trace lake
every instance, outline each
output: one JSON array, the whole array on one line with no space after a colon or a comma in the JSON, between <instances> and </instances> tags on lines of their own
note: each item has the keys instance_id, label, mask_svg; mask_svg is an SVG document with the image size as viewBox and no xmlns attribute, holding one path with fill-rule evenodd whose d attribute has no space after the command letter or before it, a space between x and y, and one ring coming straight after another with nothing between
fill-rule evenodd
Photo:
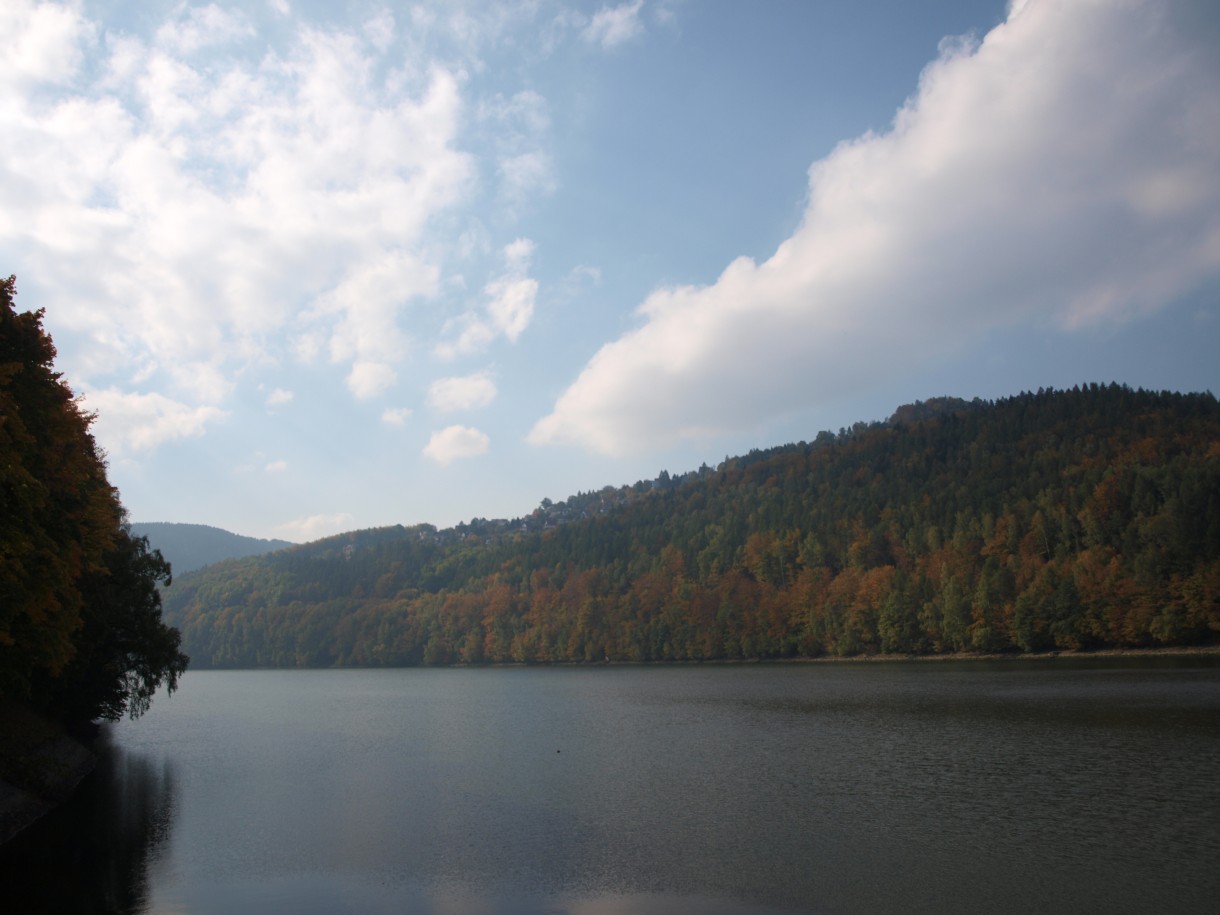
<instances>
[{"instance_id":1,"label":"lake","mask_svg":"<svg viewBox=\"0 0 1220 915\"><path fill-rule=\"evenodd\" d=\"M188 672L174 696L159 696L146 717L112 727L106 761L75 802L30 829L0 853L0 883L13 911L172 913L429 913L618 915L720 913L1208 913L1220 911L1220 657L1024 661L454 669Z\"/></svg>"}]
</instances>

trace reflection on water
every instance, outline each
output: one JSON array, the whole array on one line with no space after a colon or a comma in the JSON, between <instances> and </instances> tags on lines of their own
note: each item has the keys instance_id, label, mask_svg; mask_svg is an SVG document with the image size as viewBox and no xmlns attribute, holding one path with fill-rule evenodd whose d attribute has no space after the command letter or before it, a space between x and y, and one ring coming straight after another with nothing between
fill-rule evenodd
<instances>
[{"instance_id":1,"label":"reflection on water","mask_svg":"<svg viewBox=\"0 0 1220 915\"><path fill-rule=\"evenodd\" d=\"M169 760L156 761L113 744L105 732L99 742L99 764L69 803L28 828L0 851L0 887L4 887L0 909L15 913L82 913L86 915L136 915L147 911L150 863L158 856L172 828L175 805L174 764Z\"/></svg>"},{"instance_id":2,"label":"reflection on water","mask_svg":"<svg viewBox=\"0 0 1220 915\"><path fill-rule=\"evenodd\" d=\"M0 887L31 869L38 906L14 910L201 915L370 915L775 915L787 913L1182 913L1218 911L1220 843L1220 658L1176 662L924 663L710 667L190 672L173 698L161 697L146 718L114 728L117 750L81 804L52 823L17 864L1 860Z\"/></svg>"}]
</instances>

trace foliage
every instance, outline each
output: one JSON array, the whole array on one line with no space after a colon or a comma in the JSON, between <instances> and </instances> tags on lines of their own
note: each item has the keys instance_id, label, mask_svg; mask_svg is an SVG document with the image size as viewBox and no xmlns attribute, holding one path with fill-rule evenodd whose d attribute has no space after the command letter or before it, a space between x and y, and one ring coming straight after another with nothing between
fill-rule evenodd
<instances>
[{"instance_id":1,"label":"foliage","mask_svg":"<svg viewBox=\"0 0 1220 915\"><path fill-rule=\"evenodd\" d=\"M88 429L92 418L81 410L67 384L54 369L55 348L42 327L43 311L16 313L14 277L0 283L0 563L0 699L21 699L57 716L68 718L118 717L125 708L135 717L146 709L153 692L163 681L173 688L188 659L177 650L178 633L162 624L156 582L170 571L158 553L148 551L146 542L130 537L116 490L108 483L104 461Z\"/></svg>"},{"instance_id":2,"label":"foliage","mask_svg":"<svg viewBox=\"0 0 1220 915\"><path fill-rule=\"evenodd\" d=\"M162 623L159 582L171 583L170 567L158 551L150 550L146 537L134 537L126 526L117 534L115 547L106 554L104 571L87 576L80 584L88 610L76 641L77 653L58 676L45 682L45 692L51 707L72 720L119 719L126 710L131 717L137 717L149 709L152 699L163 680L172 692L186 667L187 659L179 650L180 633Z\"/></svg>"},{"instance_id":3,"label":"foliage","mask_svg":"<svg viewBox=\"0 0 1220 915\"><path fill-rule=\"evenodd\" d=\"M1220 631L1220 406L1211 394L1158 393L1089 384L1069 391L1042 390L993 403L945 399L901 408L890 421L819 434L814 441L759 451L696 471L542 504L531 516L513 521L477 519L444 532L427 525L360 531L258 558L224 562L180 579L165 604L197 661L209 666L299 666L808 657L870 653L1010 652L1188 644L1215 639Z\"/></svg>"}]
</instances>

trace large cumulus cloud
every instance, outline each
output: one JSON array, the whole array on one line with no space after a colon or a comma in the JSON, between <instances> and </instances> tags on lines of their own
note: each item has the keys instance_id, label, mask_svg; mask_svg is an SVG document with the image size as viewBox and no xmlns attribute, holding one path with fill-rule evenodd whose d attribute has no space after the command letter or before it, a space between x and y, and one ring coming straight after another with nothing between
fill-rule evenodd
<instances>
[{"instance_id":1,"label":"large cumulus cloud","mask_svg":"<svg viewBox=\"0 0 1220 915\"><path fill-rule=\"evenodd\" d=\"M638 309L641 325L600 349L529 436L533 443L573 443L608 455L665 447L688 438L738 431L956 352L987 333L1011 326L1043 326L1064 334L1083 326L1122 321L1165 307L1220 273L1220 58L1207 40L1182 25L1191 5L1135 0L1030 0L1012 6L1006 21L982 38L947 41L888 131L843 144L809 170L809 200L800 228L765 262L737 259L709 286L657 289Z\"/></svg>"}]
</instances>

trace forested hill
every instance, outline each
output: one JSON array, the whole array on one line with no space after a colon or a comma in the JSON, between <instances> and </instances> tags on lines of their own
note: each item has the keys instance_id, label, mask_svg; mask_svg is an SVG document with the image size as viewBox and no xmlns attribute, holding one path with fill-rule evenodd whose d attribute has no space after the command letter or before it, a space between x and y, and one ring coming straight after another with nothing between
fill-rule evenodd
<instances>
[{"instance_id":1,"label":"forested hill","mask_svg":"<svg viewBox=\"0 0 1220 915\"><path fill-rule=\"evenodd\" d=\"M200 524L153 522L137 522L130 525L135 536L146 536L152 548L159 550L170 564L175 575L180 575L221 560L257 555L293 546L291 542L280 540L268 540L238 535L222 529Z\"/></svg>"},{"instance_id":2,"label":"forested hill","mask_svg":"<svg viewBox=\"0 0 1220 915\"><path fill-rule=\"evenodd\" d=\"M543 504L532 516L514 521L479 521L441 532L428 525L360 531L261 557L221 563L180 578L166 594L166 617L180 627L195 666L303 666L796 657L880 652L1027 651L1200 643L1220 639L1220 405L1212 394L1159 393L1092 385L1068 391L1041 391L994 402L941 400L900 408L891 419L728 460L718 467Z\"/></svg>"}]
</instances>

